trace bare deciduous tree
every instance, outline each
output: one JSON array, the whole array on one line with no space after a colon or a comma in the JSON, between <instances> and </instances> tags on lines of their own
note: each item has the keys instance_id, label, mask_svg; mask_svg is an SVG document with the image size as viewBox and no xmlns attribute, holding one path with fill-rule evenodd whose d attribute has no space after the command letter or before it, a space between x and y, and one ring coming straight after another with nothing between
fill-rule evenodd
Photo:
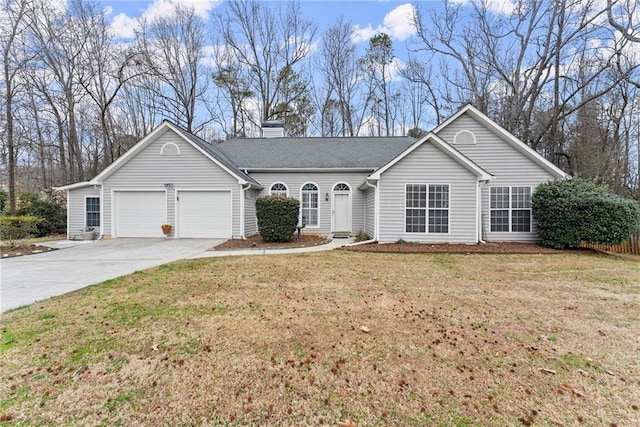
<instances>
[{"instance_id":1,"label":"bare deciduous tree","mask_svg":"<svg viewBox=\"0 0 640 427\"><path fill-rule=\"evenodd\" d=\"M161 85L153 84L146 87L161 101L162 111L190 132L196 131L196 110L206 91L208 80L204 79L203 50L205 41L204 22L196 13L193 7L177 4L171 14L157 17L150 21L142 20L141 29L137 34L139 50L143 58L143 69L157 82L161 82Z\"/></svg>"}]
</instances>

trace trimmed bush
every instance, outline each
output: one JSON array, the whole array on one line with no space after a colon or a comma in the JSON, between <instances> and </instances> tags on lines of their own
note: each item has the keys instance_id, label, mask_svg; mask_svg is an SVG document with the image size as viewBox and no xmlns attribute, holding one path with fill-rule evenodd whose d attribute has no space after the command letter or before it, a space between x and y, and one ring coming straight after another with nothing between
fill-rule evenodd
<instances>
[{"instance_id":1,"label":"trimmed bush","mask_svg":"<svg viewBox=\"0 0 640 427\"><path fill-rule=\"evenodd\" d=\"M537 222L538 234L544 246L560 249L579 247L581 241L592 243L611 245L619 244L629 238L639 228L639 208L636 202L609 193L606 188L577 178L547 183L539 185L532 197L533 212Z\"/></svg>"},{"instance_id":2,"label":"trimmed bush","mask_svg":"<svg viewBox=\"0 0 640 427\"><path fill-rule=\"evenodd\" d=\"M37 231L37 224L41 222L41 218L27 215L20 216L0 216L0 234L3 240L7 240L12 248L18 246L20 241L30 237Z\"/></svg>"},{"instance_id":3,"label":"trimmed bush","mask_svg":"<svg viewBox=\"0 0 640 427\"><path fill-rule=\"evenodd\" d=\"M285 242L290 241L297 227L299 215L299 202L297 199L275 195L273 196L266 196L256 200L256 213L258 221L258 226L260 234L265 242Z\"/></svg>"},{"instance_id":4,"label":"trimmed bush","mask_svg":"<svg viewBox=\"0 0 640 427\"><path fill-rule=\"evenodd\" d=\"M48 191L43 199L36 194L32 193L28 193L22 196L23 203L17 215L29 215L38 217L42 219L36 226L34 234L38 237L42 237L55 234L62 234L66 233L66 218L67 214L65 204L55 192Z\"/></svg>"}]
</instances>

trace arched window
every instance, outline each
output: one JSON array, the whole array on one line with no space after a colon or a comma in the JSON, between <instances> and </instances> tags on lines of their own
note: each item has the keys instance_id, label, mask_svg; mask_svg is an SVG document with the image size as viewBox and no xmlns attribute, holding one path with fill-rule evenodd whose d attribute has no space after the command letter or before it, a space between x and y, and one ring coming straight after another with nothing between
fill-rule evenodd
<instances>
[{"instance_id":1,"label":"arched window","mask_svg":"<svg viewBox=\"0 0 640 427\"><path fill-rule=\"evenodd\" d=\"M288 195L288 190L287 186L283 183L279 182L273 183L270 189L270 195L277 195L287 197Z\"/></svg>"},{"instance_id":2,"label":"arched window","mask_svg":"<svg viewBox=\"0 0 640 427\"><path fill-rule=\"evenodd\" d=\"M318 212L318 193L319 195L318 187L312 183L305 183L301 189L301 218L304 225L308 227L318 227L319 223Z\"/></svg>"},{"instance_id":3,"label":"arched window","mask_svg":"<svg viewBox=\"0 0 640 427\"><path fill-rule=\"evenodd\" d=\"M459 145L472 145L476 143L476 139L474 134L471 132L467 130L460 130L454 137L454 144Z\"/></svg>"},{"instance_id":4,"label":"arched window","mask_svg":"<svg viewBox=\"0 0 640 427\"><path fill-rule=\"evenodd\" d=\"M348 184L344 183L338 183L334 186L333 191L336 192L350 192L350 188Z\"/></svg>"}]
</instances>

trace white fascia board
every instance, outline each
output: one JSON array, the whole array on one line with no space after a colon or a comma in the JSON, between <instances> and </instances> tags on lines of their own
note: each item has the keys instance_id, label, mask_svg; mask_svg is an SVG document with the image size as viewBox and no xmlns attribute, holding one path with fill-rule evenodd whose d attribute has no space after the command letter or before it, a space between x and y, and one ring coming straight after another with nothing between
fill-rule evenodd
<instances>
[{"instance_id":1,"label":"white fascia board","mask_svg":"<svg viewBox=\"0 0 640 427\"><path fill-rule=\"evenodd\" d=\"M88 187L93 185L91 182L87 181L82 181L84 182L80 182L57 187L53 187L54 190L61 191L67 191L81 188Z\"/></svg>"}]
</instances>

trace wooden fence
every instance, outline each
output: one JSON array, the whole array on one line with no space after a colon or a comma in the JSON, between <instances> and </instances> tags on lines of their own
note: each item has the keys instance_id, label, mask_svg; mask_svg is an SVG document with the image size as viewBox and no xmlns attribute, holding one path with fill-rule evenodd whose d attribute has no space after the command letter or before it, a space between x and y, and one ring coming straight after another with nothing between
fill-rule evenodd
<instances>
[{"instance_id":1,"label":"wooden fence","mask_svg":"<svg viewBox=\"0 0 640 427\"><path fill-rule=\"evenodd\" d=\"M585 248L589 248L609 252L628 254L640 255L640 230L639 230L626 241L618 245L611 246L598 244L593 244L582 242L581 246Z\"/></svg>"}]
</instances>

